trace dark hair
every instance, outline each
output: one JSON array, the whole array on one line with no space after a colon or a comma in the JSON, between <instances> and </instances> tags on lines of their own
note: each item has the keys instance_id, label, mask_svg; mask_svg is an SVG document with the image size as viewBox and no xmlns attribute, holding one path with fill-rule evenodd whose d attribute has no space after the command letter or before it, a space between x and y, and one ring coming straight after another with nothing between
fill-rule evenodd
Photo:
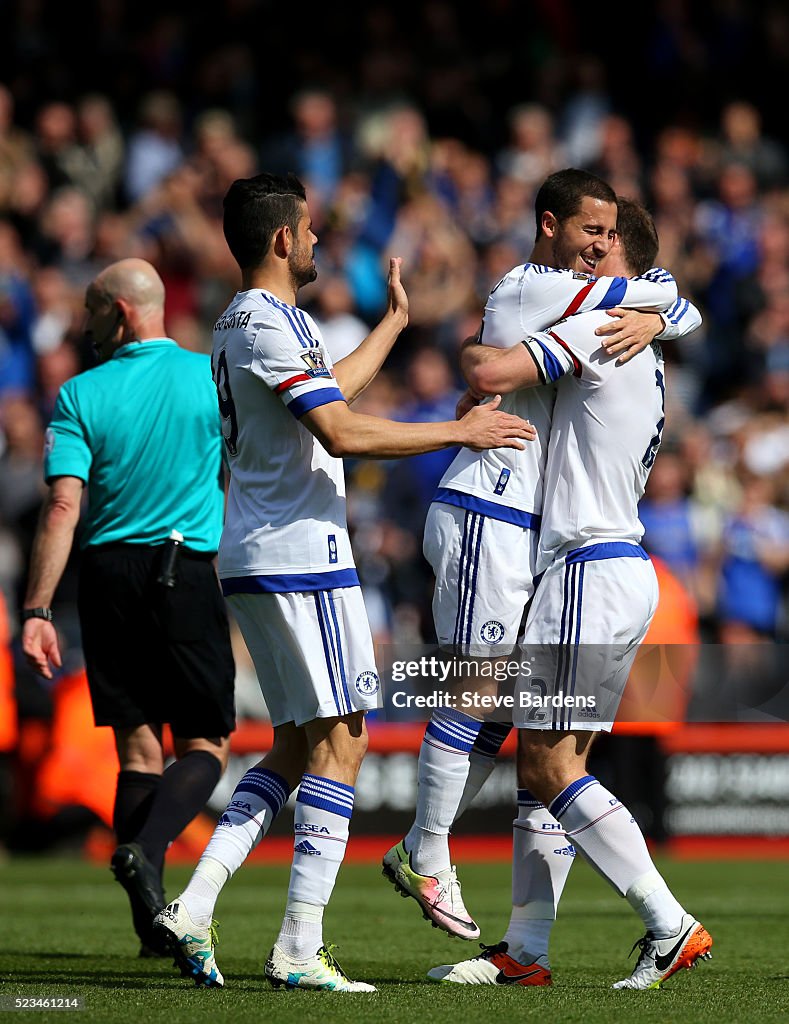
<instances>
[{"instance_id":1,"label":"dark hair","mask_svg":"<svg viewBox=\"0 0 789 1024\"><path fill-rule=\"evenodd\" d=\"M551 174L543 183L535 198L535 210L537 227L536 240L540 239L542 216L547 211L552 212L560 223L572 216L580 209L583 199L589 197L611 203L616 203L616 194L604 180L589 172L574 168L568 168Z\"/></svg>"},{"instance_id":2,"label":"dark hair","mask_svg":"<svg viewBox=\"0 0 789 1024\"><path fill-rule=\"evenodd\" d=\"M617 233L620 237L620 243L626 264L633 273L640 275L655 266L659 247L658 235L652 216L642 204L618 195L617 200Z\"/></svg>"},{"instance_id":3,"label":"dark hair","mask_svg":"<svg viewBox=\"0 0 789 1024\"><path fill-rule=\"evenodd\" d=\"M234 180L223 200L223 230L230 251L242 270L260 266L268 253L273 236L281 227L288 226L295 235L303 211L302 202L306 200L305 190L300 180L291 172L284 176L262 173L254 177Z\"/></svg>"}]
</instances>

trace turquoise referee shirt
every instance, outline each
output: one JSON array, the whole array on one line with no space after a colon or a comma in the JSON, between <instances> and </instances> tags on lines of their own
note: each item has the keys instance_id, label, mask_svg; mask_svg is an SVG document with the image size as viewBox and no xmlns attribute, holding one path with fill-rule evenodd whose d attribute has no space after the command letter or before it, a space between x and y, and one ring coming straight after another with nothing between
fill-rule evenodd
<instances>
[{"instance_id":1,"label":"turquoise referee shirt","mask_svg":"<svg viewBox=\"0 0 789 1024\"><path fill-rule=\"evenodd\" d=\"M166 540L174 528L184 535L186 546L199 551L217 551L221 531L224 505L221 425L209 357L181 349L174 340L162 338L128 344L118 349L110 360L75 377L62 385L47 434L44 470L47 482L58 476L75 476L88 485L88 506L81 537L81 547L120 541L135 544L157 544Z\"/></svg>"}]
</instances>

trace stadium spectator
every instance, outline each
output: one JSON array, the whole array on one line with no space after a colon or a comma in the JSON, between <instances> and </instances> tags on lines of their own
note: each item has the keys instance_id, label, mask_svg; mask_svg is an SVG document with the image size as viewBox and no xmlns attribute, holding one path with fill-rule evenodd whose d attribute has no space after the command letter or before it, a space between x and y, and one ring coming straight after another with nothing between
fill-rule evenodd
<instances>
[{"instance_id":1,"label":"stadium spectator","mask_svg":"<svg viewBox=\"0 0 789 1024\"><path fill-rule=\"evenodd\" d=\"M508 114L509 138L507 143L495 156L495 165L501 175L515 178L534 189L549 175L566 164L566 159L562 145L557 140L554 129L554 120L550 112L540 104L530 103L514 107Z\"/></svg>"},{"instance_id":2,"label":"stadium spectator","mask_svg":"<svg viewBox=\"0 0 789 1024\"><path fill-rule=\"evenodd\" d=\"M25 262L19 236L9 223L0 221L0 398L7 393L26 392L32 388L34 377L34 356L31 336L35 315L34 295L28 278L24 272Z\"/></svg>"},{"instance_id":3,"label":"stadium spectator","mask_svg":"<svg viewBox=\"0 0 789 1024\"><path fill-rule=\"evenodd\" d=\"M319 88L307 88L297 92L290 100L289 109L292 120L292 128L279 137L269 141L262 150L260 162L273 172L283 174L293 171L304 181L312 206L319 208L330 207L341 179L354 165L355 157L352 137L343 129L336 99L330 92Z\"/></svg>"},{"instance_id":4,"label":"stadium spectator","mask_svg":"<svg viewBox=\"0 0 789 1024\"><path fill-rule=\"evenodd\" d=\"M703 607L705 555L707 560L715 539L714 528L691 493L690 466L670 442L665 444L647 482L646 491L639 505L639 517L644 527L643 547L649 552L661 558L687 589L698 604Z\"/></svg>"},{"instance_id":5,"label":"stadium spectator","mask_svg":"<svg viewBox=\"0 0 789 1024\"><path fill-rule=\"evenodd\" d=\"M81 98L76 109L77 156L72 174L73 181L91 200L97 212L112 208L117 202L123 167L125 143L108 97L94 92Z\"/></svg>"},{"instance_id":6,"label":"stadium spectator","mask_svg":"<svg viewBox=\"0 0 789 1024\"><path fill-rule=\"evenodd\" d=\"M730 644L762 642L776 639L781 616L787 614L782 599L782 583L789 568L789 514L775 506L775 487L771 477L744 470L742 474L742 499L724 525L722 540L722 561L718 599L722 642Z\"/></svg>"},{"instance_id":7,"label":"stadium spectator","mask_svg":"<svg viewBox=\"0 0 789 1024\"><path fill-rule=\"evenodd\" d=\"M368 324L354 313L353 297L347 280L339 275L330 275L327 280L321 282L317 292L315 307L312 313L318 325L327 348L333 361L337 362L356 349L369 332Z\"/></svg>"},{"instance_id":8,"label":"stadium spectator","mask_svg":"<svg viewBox=\"0 0 789 1024\"><path fill-rule=\"evenodd\" d=\"M72 105L59 101L46 103L38 112L35 125L35 142L37 157L46 174L51 190L75 184L80 162L76 131L76 116Z\"/></svg>"},{"instance_id":9,"label":"stadium spectator","mask_svg":"<svg viewBox=\"0 0 789 1024\"><path fill-rule=\"evenodd\" d=\"M234 669L226 611L212 567L222 523L223 498L219 420L207 357L184 352L164 333L164 286L152 265L132 258L106 267L86 288L87 336L102 364L63 384L48 431L44 472L49 488L34 541L24 605L22 644L29 665L48 680L63 662L51 607L80 519L83 488L87 486L87 509L81 528L79 615L95 724L112 726L119 762L113 822L118 842L110 866L129 897L142 956L162 954L151 928L153 917L165 904L162 878L166 848L205 805L226 766L230 733L235 726L233 702ZM176 760L165 769L163 724L171 727Z\"/></svg>"},{"instance_id":10,"label":"stadium spectator","mask_svg":"<svg viewBox=\"0 0 789 1024\"><path fill-rule=\"evenodd\" d=\"M138 117L138 126L130 135L123 183L127 202L134 203L144 198L152 188L178 167L184 156L182 137L183 126L181 105L175 95L165 90L157 90L147 94L141 102Z\"/></svg>"},{"instance_id":11,"label":"stadium spectator","mask_svg":"<svg viewBox=\"0 0 789 1024\"><path fill-rule=\"evenodd\" d=\"M785 146L763 134L761 114L754 104L744 100L736 100L723 105L720 116L720 136L713 142L711 155L714 171L718 173L729 164L737 162L746 165L753 173L760 189L765 191L785 185L789 171L789 155Z\"/></svg>"}]
</instances>

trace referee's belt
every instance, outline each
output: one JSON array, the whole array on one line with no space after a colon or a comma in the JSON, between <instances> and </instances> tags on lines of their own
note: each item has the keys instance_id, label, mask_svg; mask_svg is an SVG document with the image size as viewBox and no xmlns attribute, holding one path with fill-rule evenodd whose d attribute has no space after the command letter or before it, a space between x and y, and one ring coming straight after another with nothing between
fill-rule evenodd
<instances>
[{"instance_id":1,"label":"referee's belt","mask_svg":"<svg viewBox=\"0 0 789 1024\"><path fill-rule=\"evenodd\" d=\"M85 549L85 553L97 552L118 553L124 552L129 553L136 551L158 552L164 547L167 541L156 544L143 544L117 541L104 544L90 545ZM216 557L217 551L198 551L180 543L178 549L179 557L195 561L211 561Z\"/></svg>"}]
</instances>

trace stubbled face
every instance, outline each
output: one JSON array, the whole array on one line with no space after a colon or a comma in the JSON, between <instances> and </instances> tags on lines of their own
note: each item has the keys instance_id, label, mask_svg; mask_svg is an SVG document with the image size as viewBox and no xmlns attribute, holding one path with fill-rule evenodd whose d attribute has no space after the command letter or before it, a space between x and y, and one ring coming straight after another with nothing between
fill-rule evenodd
<instances>
[{"instance_id":1,"label":"stubbled face","mask_svg":"<svg viewBox=\"0 0 789 1024\"><path fill-rule=\"evenodd\" d=\"M616 234L617 210L616 204L585 196L578 211L562 223L556 222L554 235L551 241L552 254L555 267L596 275L598 262L611 250Z\"/></svg>"},{"instance_id":2,"label":"stubbled face","mask_svg":"<svg viewBox=\"0 0 789 1024\"><path fill-rule=\"evenodd\" d=\"M305 204L294 239L294 243L289 256L289 269L296 290L316 279L317 273L314 258L314 246L318 241L317 237L312 230L309 212Z\"/></svg>"}]
</instances>

